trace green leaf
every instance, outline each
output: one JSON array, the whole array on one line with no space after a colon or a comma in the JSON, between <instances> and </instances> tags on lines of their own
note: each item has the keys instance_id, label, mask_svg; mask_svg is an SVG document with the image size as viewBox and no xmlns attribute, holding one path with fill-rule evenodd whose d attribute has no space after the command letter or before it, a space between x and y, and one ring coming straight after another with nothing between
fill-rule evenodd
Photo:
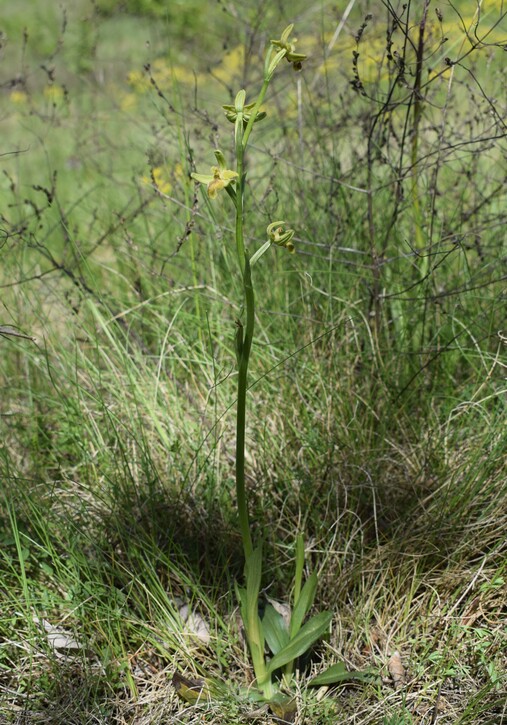
<instances>
[{"instance_id":1,"label":"green leaf","mask_svg":"<svg viewBox=\"0 0 507 725\"><path fill-rule=\"evenodd\" d=\"M375 677L375 673L371 671L348 671L346 668L345 663L341 662L331 666L311 680L308 684L312 686L331 685L346 681L355 680L366 681L370 681Z\"/></svg>"},{"instance_id":2,"label":"green leaf","mask_svg":"<svg viewBox=\"0 0 507 725\"><path fill-rule=\"evenodd\" d=\"M295 565L294 592L294 604L296 603L300 595L302 582L305 554L304 539L301 533L297 535L295 549L295 559L296 567ZM272 228L271 224L268 230Z\"/></svg>"},{"instance_id":3,"label":"green leaf","mask_svg":"<svg viewBox=\"0 0 507 725\"><path fill-rule=\"evenodd\" d=\"M267 604L262 622L266 642L274 656L284 647L289 643L289 634L284 620L280 613L276 611L272 604Z\"/></svg>"},{"instance_id":4,"label":"green leaf","mask_svg":"<svg viewBox=\"0 0 507 725\"><path fill-rule=\"evenodd\" d=\"M19 551L20 557L23 561L23 562L27 562L27 561L30 557L30 549L26 547L21 547Z\"/></svg>"},{"instance_id":5,"label":"green leaf","mask_svg":"<svg viewBox=\"0 0 507 725\"><path fill-rule=\"evenodd\" d=\"M317 585L317 575L314 571L305 583L296 602L292 613L290 625L290 635L292 639L299 631L306 615L310 609L313 603L315 597Z\"/></svg>"},{"instance_id":6,"label":"green leaf","mask_svg":"<svg viewBox=\"0 0 507 725\"><path fill-rule=\"evenodd\" d=\"M269 82L271 79L277 66L286 54L286 49L284 48L277 52L274 58L271 58L271 53L266 57L269 58L269 64L265 72L265 81Z\"/></svg>"},{"instance_id":7,"label":"green leaf","mask_svg":"<svg viewBox=\"0 0 507 725\"><path fill-rule=\"evenodd\" d=\"M54 576L54 571L53 567L48 564L44 562L40 562L40 567L43 572L47 575L51 577Z\"/></svg>"},{"instance_id":8,"label":"green leaf","mask_svg":"<svg viewBox=\"0 0 507 725\"><path fill-rule=\"evenodd\" d=\"M271 246L271 241L267 241L254 253L250 259L250 267L252 267L260 258Z\"/></svg>"},{"instance_id":9,"label":"green leaf","mask_svg":"<svg viewBox=\"0 0 507 725\"><path fill-rule=\"evenodd\" d=\"M247 596L245 588L240 588L235 582L235 587L237 598L240 604L241 615L244 622L246 621L247 611L247 601L246 596Z\"/></svg>"},{"instance_id":10,"label":"green leaf","mask_svg":"<svg viewBox=\"0 0 507 725\"><path fill-rule=\"evenodd\" d=\"M331 612L322 612L311 618L301 629L296 636L269 661L267 669L270 674L277 669L292 661L304 653L325 633L329 626L332 616Z\"/></svg>"},{"instance_id":11,"label":"green leaf","mask_svg":"<svg viewBox=\"0 0 507 725\"><path fill-rule=\"evenodd\" d=\"M250 555L246 557L245 566L246 590L236 587L241 604L241 613L252 660L258 684L261 689L266 686L269 690L270 684L268 680L269 676L266 669L264 655L264 647L265 643L263 627L258 612L258 603L262 572L262 546L258 546ZM248 268L248 259L245 264Z\"/></svg>"}]
</instances>

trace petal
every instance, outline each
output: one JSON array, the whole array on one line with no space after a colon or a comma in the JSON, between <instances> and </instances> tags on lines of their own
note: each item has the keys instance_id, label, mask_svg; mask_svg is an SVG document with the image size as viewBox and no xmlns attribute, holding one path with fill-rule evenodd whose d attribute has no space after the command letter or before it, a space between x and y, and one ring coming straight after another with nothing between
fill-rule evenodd
<instances>
[{"instance_id":1,"label":"petal","mask_svg":"<svg viewBox=\"0 0 507 725\"><path fill-rule=\"evenodd\" d=\"M222 170L226 168L226 163L225 158L222 152L218 149L217 148L214 152L219 168L218 170L217 167L213 167L213 171L217 170L219 174L221 169Z\"/></svg>"},{"instance_id":2,"label":"petal","mask_svg":"<svg viewBox=\"0 0 507 725\"><path fill-rule=\"evenodd\" d=\"M255 123L262 120L267 116L266 112L262 111L261 111L257 113L257 114L254 121Z\"/></svg>"},{"instance_id":3,"label":"petal","mask_svg":"<svg viewBox=\"0 0 507 725\"><path fill-rule=\"evenodd\" d=\"M191 177L199 183L208 184L213 181L214 177L214 176L207 174L209 175L193 173L192 172Z\"/></svg>"},{"instance_id":4,"label":"petal","mask_svg":"<svg viewBox=\"0 0 507 725\"><path fill-rule=\"evenodd\" d=\"M245 90L241 89L237 94L235 100L235 109L237 113L243 112L246 97L246 93Z\"/></svg>"},{"instance_id":5,"label":"petal","mask_svg":"<svg viewBox=\"0 0 507 725\"><path fill-rule=\"evenodd\" d=\"M288 52L285 57L289 62L294 63L300 63L305 60L306 60L307 56L304 54L292 52Z\"/></svg>"},{"instance_id":6,"label":"petal","mask_svg":"<svg viewBox=\"0 0 507 725\"><path fill-rule=\"evenodd\" d=\"M289 37L294 27L294 24L291 24L286 27L282 33L281 38L282 43L287 43Z\"/></svg>"}]
</instances>

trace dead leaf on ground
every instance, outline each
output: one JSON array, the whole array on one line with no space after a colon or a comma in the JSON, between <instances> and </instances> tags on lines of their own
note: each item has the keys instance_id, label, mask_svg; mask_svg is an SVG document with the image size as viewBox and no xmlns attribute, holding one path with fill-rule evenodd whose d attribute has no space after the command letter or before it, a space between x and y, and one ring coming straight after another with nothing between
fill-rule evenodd
<instances>
[{"instance_id":1,"label":"dead leaf on ground","mask_svg":"<svg viewBox=\"0 0 507 725\"><path fill-rule=\"evenodd\" d=\"M71 659L83 652L84 648L82 644L76 640L72 633L62 628L54 626L48 621L37 617L33 617L34 623L40 626L45 631L47 641L57 657L64 659Z\"/></svg>"},{"instance_id":2,"label":"dead leaf on ground","mask_svg":"<svg viewBox=\"0 0 507 725\"><path fill-rule=\"evenodd\" d=\"M291 628L290 627L291 610L289 605L285 603L279 602L266 596L267 600L279 615L282 617L287 629Z\"/></svg>"},{"instance_id":3,"label":"dead leaf on ground","mask_svg":"<svg viewBox=\"0 0 507 725\"><path fill-rule=\"evenodd\" d=\"M469 605L463 614L461 618L461 624L464 626L469 626L473 624L477 618L479 618L482 614L480 607L481 601L479 596L476 596Z\"/></svg>"},{"instance_id":4,"label":"dead leaf on ground","mask_svg":"<svg viewBox=\"0 0 507 725\"><path fill-rule=\"evenodd\" d=\"M209 700L209 692L205 680L201 678L197 678L193 679L185 677L176 671L172 678L172 684L178 694L182 699L191 704Z\"/></svg>"},{"instance_id":5,"label":"dead leaf on ground","mask_svg":"<svg viewBox=\"0 0 507 725\"><path fill-rule=\"evenodd\" d=\"M291 724L295 722L297 715L297 705L295 699L291 698L285 698L279 702L270 702L269 705L270 709L277 719L277 722Z\"/></svg>"},{"instance_id":6,"label":"dead leaf on ground","mask_svg":"<svg viewBox=\"0 0 507 725\"><path fill-rule=\"evenodd\" d=\"M380 653L385 651L387 640L386 635L378 626L374 625L370 628L368 640L363 644L362 651L363 655L369 657L374 652Z\"/></svg>"},{"instance_id":7,"label":"dead leaf on ground","mask_svg":"<svg viewBox=\"0 0 507 725\"><path fill-rule=\"evenodd\" d=\"M405 685L406 681L406 676L405 669L402 663L401 656L399 651L395 651L391 656L387 664L388 670L395 687L395 689L399 689Z\"/></svg>"},{"instance_id":8,"label":"dead leaf on ground","mask_svg":"<svg viewBox=\"0 0 507 725\"><path fill-rule=\"evenodd\" d=\"M179 615L182 621L186 626L187 631L196 637L205 644L209 644L211 637L208 625L201 615L191 610L189 604L184 604L179 607Z\"/></svg>"}]
</instances>

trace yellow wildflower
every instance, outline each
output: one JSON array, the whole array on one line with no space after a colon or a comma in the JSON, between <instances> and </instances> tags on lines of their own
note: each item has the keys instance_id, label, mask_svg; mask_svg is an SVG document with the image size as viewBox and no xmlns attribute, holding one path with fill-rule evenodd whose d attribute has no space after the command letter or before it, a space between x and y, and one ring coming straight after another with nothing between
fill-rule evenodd
<instances>
[{"instance_id":1,"label":"yellow wildflower","mask_svg":"<svg viewBox=\"0 0 507 725\"><path fill-rule=\"evenodd\" d=\"M28 99L28 97L25 91L17 90L12 90L9 97L11 102L17 105L22 105L26 103Z\"/></svg>"}]
</instances>

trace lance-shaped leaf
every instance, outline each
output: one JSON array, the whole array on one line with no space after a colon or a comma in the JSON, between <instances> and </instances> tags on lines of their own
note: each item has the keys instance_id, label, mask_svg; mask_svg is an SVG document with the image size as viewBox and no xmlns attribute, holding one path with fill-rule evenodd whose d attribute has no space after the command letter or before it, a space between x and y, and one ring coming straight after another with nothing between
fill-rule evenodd
<instances>
[{"instance_id":1,"label":"lance-shaped leaf","mask_svg":"<svg viewBox=\"0 0 507 725\"><path fill-rule=\"evenodd\" d=\"M245 566L246 589L240 589L236 584L236 590L240 603L241 613L255 673L259 686L264 687L269 681L269 676L265 666L264 653L264 636L263 627L258 612L258 603L262 572L262 547L258 546L246 559Z\"/></svg>"},{"instance_id":2,"label":"lance-shaped leaf","mask_svg":"<svg viewBox=\"0 0 507 725\"><path fill-rule=\"evenodd\" d=\"M315 597L317 586L317 575L314 571L305 583L295 604L290 623L290 635L292 639L300 630L305 617L312 606Z\"/></svg>"},{"instance_id":3,"label":"lance-shaped leaf","mask_svg":"<svg viewBox=\"0 0 507 725\"><path fill-rule=\"evenodd\" d=\"M282 615L269 603L266 607L262 622L265 639L274 656L289 643L289 633L285 622Z\"/></svg>"},{"instance_id":4,"label":"lance-shaped leaf","mask_svg":"<svg viewBox=\"0 0 507 725\"><path fill-rule=\"evenodd\" d=\"M332 616L331 612L322 612L311 618L301 629L296 636L269 661L267 669L270 674L279 668L292 661L310 649L313 644L325 633L329 626Z\"/></svg>"},{"instance_id":5,"label":"lance-shaped leaf","mask_svg":"<svg viewBox=\"0 0 507 725\"><path fill-rule=\"evenodd\" d=\"M332 685L345 681L355 680L364 681L370 681L375 678L375 673L371 671L348 671L346 668L345 663L341 662L331 666L311 680L308 684L314 686Z\"/></svg>"}]
</instances>

